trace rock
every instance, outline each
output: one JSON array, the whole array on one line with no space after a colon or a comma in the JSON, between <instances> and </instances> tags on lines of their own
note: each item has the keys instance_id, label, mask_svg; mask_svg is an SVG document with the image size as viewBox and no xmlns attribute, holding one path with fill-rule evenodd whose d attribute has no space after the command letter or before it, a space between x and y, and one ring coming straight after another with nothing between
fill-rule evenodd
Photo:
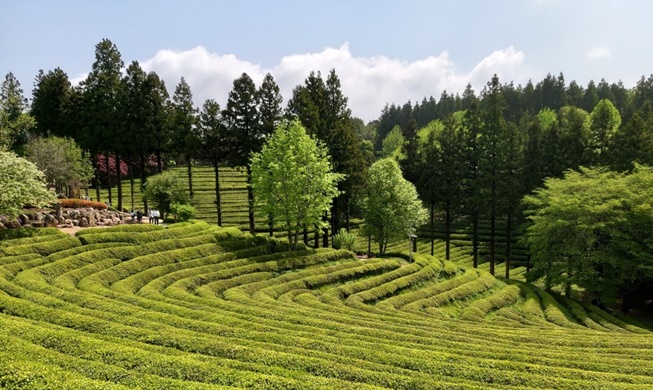
<instances>
[{"instance_id":1,"label":"rock","mask_svg":"<svg viewBox=\"0 0 653 390\"><path fill-rule=\"evenodd\" d=\"M63 215L62 214L62 209L61 204L57 202L54 206L55 212L58 219L62 219Z\"/></svg>"},{"instance_id":2,"label":"rock","mask_svg":"<svg viewBox=\"0 0 653 390\"><path fill-rule=\"evenodd\" d=\"M0 222L0 230L2 230L6 229L5 225L4 224Z\"/></svg>"},{"instance_id":3,"label":"rock","mask_svg":"<svg viewBox=\"0 0 653 390\"><path fill-rule=\"evenodd\" d=\"M88 219L88 226L91 227L95 227L97 225L96 220L93 215L89 215Z\"/></svg>"},{"instance_id":4,"label":"rock","mask_svg":"<svg viewBox=\"0 0 653 390\"><path fill-rule=\"evenodd\" d=\"M89 223L88 218L84 217L83 216L79 222L79 227L80 227L84 228L89 227Z\"/></svg>"},{"instance_id":5,"label":"rock","mask_svg":"<svg viewBox=\"0 0 653 390\"><path fill-rule=\"evenodd\" d=\"M21 225L25 225L29 223L29 217L25 214L20 214L18 217L18 219Z\"/></svg>"},{"instance_id":6,"label":"rock","mask_svg":"<svg viewBox=\"0 0 653 390\"><path fill-rule=\"evenodd\" d=\"M57 216L56 218L58 222L58 224L65 224L65 218L64 220L63 216Z\"/></svg>"},{"instance_id":7,"label":"rock","mask_svg":"<svg viewBox=\"0 0 653 390\"><path fill-rule=\"evenodd\" d=\"M55 227L58 223L57 219L52 215L48 214L45 217L45 222L46 226L51 227Z\"/></svg>"},{"instance_id":8,"label":"rock","mask_svg":"<svg viewBox=\"0 0 653 390\"><path fill-rule=\"evenodd\" d=\"M32 220L31 225L36 228L40 228L45 227L45 222L43 221L33 221Z\"/></svg>"},{"instance_id":9,"label":"rock","mask_svg":"<svg viewBox=\"0 0 653 390\"><path fill-rule=\"evenodd\" d=\"M17 219L13 219L15 220L8 220L6 224L5 225L7 228L14 229L20 228L22 226L19 220Z\"/></svg>"},{"instance_id":10,"label":"rock","mask_svg":"<svg viewBox=\"0 0 653 390\"><path fill-rule=\"evenodd\" d=\"M38 212L35 216L35 220L38 221L45 221L45 214L41 212Z\"/></svg>"},{"instance_id":11,"label":"rock","mask_svg":"<svg viewBox=\"0 0 653 390\"><path fill-rule=\"evenodd\" d=\"M77 226L79 226L80 221L75 219L72 220L72 225L76 227Z\"/></svg>"}]
</instances>

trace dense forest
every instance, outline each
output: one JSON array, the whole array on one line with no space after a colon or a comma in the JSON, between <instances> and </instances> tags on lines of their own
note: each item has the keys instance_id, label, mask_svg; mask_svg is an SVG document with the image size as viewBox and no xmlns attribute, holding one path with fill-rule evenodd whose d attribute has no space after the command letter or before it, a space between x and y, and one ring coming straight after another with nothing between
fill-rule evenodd
<instances>
[{"instance_id":1,"label":"dense forest","mask_svg":"<svg viewBox=\"0 0 653 390\"><path fill-rule=\"evenodd\" d=\"M504 229L507 239L504 259L509 264L512 238L523 233L527 222L522 199L543 185L548 178L562 178L568 170L578 170L582 167L600 167L617 172L631 172L637 164L653 166L653 76L641 79L631 90L620 83L590 82L584 87L573 81L566 83L563 73L521 86L493 77L480 92L468 85L462 94L443 92L438 99L431 96L415 103L387 104L378 119L366 124L352 114L335 69L324 76L319 72L310 72L304 83L295 87L285 107L278 85L269 73L258 87L246 72L236 79L224 105L209 98L198 109L189 85L182 76L170 97L167 86L155 72L146 73L136 60L125 66L117 47L106 38L96 46L94 63L86 79L75 87L61 68L37 74L30 104L24 97L20 84L10 72L5 78L0 95L2 102L2 144L20 154L33 137L57 136L71 138L87 151L94 164L96 197L100 201L99 186L139 176L144 184L149 174L163 171L171 163L188 166L188 190L193 196L192 163L212 164L217 179L220 166L245 167L250 178L249 155L260 150L266 139L284 118L298 118L312 136L326 144L335 172L346 175L329 214L331 228L323 232L325 242L359 212L357 199L363 191L367 169L378 157L394 157L399 161L404 177L413 183L430 213L430 226L440 219L448 232L452 221L467 221L473 229L474 266L478 265L479 221L489 221L490 272L494 274L497 229ZM253 193L249 191L249 230L254 231ZM216 212L220 223L220 188L216 185ZM651 279L638 279L632 288L633 292ZM121 193L115 205L123 210ZM107 200L113 202L111 190Z\"/></svg>"}]
</instances>

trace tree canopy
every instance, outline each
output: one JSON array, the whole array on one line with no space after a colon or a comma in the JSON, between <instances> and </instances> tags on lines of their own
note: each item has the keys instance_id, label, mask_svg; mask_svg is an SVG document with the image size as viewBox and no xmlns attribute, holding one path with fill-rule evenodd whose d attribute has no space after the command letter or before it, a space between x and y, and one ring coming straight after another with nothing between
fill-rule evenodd
<instances>
[{"instance_id":1,"label":"tree canopy","mask_svg":"<svg viewBox=\"0 0 653 390\"><path fill-rule=\"evenodd\" d=\"M291 249L296 249L300 231L307 227L321 227L327 223L322 221L322 215L329 210L333 198L338 195L337 183L343 179L343 175L332 172L332 167L325 147L307 134L305 129L299 121L281 123L259 153L255 153L251 158L252 184L256 201L263 211L274 218L288 234Z\"/></svg>"},{"instance_id":2,"label":"tree canopy","mask_svg":"<svg viewBox=\"0 0 653 390\"><path fill-rule=\"evenodd\" d=\"M415 228L427 222L427 212L422 205L414 185L403 178L398 164L393 158L386 158L376 161L370 168L367 183L367 194L363 199L363 205L365 220L365 232L371 235L379 244L379 253L384 254L389 241L399 239L413 233Z\"/></svg>"},{"instance_id":3,"label":"tree canopy","mask_svg":"<svg viewBox=\"0 0 653 390\"><path fill-rule=\"evenodd\" d=\"M650 236L650 227L653 223L653 168L637 165L631 174L622 174L597 168L566 172L563 178L548 178L543 187L524 199L531 225L527 229L526 238L532 257L534 275L544 275L547 289L562 284L568 293L571 285L575 284L585 289L598 304L612 304L617 297L622 297L627 310L630 295L641 285L653 281L653 241Z\"/></svg>"},{"instance_id":4,"label":"tree canopy","mask_svg":"<svg viewBox=\"0 0 653 390\"><path fill-rule=\"evenodd\" d=\"M18 215L22 207L26 205L37 207L44 207L56 200L55 194L46 189L44 174L32 163L24 159L17 156L12 152L8 152L0 151L0 214L7 216L14 217Z\"/></svg>"}]
</instances>

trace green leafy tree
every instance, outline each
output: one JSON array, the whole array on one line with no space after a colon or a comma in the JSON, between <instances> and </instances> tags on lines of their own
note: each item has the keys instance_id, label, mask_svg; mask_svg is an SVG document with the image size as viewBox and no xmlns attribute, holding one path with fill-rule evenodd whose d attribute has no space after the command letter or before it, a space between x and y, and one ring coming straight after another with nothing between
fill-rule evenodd
<instances>
[{"instance_id":1,"label":"green leafy tree","mask_svg":"<svg viewBox=\"0 0 653 390\"><path fill-rule=\"evenodd\" d=\"M379 243L379 253L384 255L388 242L405 237L427 221L428 214L422 205L414 185L403 178L398 164L394 159L387 158L376 161L370 168L367 183L367 195L362 199L365 221L364 231Z\"/></svg>"},{"instance_id":2,"label":"green leafy tree","mask_svg":"<svg viewBox=\"0 0 653 390\"><path fill-rule=\"evenodd\" d=\"M533 260L533 274L544 274L547 290L561 284L569 296L571 285L575 284L585 289L597 304L611 304L620 296L623 300L622 310L627 311L637 287L653 282L653 243L650 239L650 228L653 218L650 206L653 202L653 169L637 165L632 173L627 175L599 169L582 168L580 172L568 171L562 179L549 178L545 182L545 186L524 199L531 225L527 228L526 237Z\"/></svg>"},{"instance_id":3,"label":"green leafy tree","mask_svg":"<svg viewBox=\"0 0 653 390\"><path fill-rule=\"evenodd\" d=\"M264 146L260 152L253 155L251 161L252 181L256 202L266 214L273 216L287 232L291 250L296 250L300 232L307 226L322 226L322 216L329 208L333 198L338 195L337 184L343 178L341 174L333 173L326 148L314 139L307 135L305 128L297 120L280 125Z\"/></svg>"},{"instance_id":4,"label":"green leafy tree","mask_svg":"<svg viewBox=\"0 0 653 390\"><path fill-rule=\"evenodd\" d=\"M614 106L611 101L604 99L598 102L589 116L589 143L588 147L589 159L590 164L595 165L608 165L609 161L609 148L613 138L621 124L621 117L618 111Z\"/></svg>"},{"instance_id":5,"label":"green leafy tree","mask_svg":"<svg viewBox=\"0 0 653 390\"><path fill-rule=\"evenodd\" d=\"M259 94L253 81L249 75L244 73L234 81L233 87L228 96L228 101L222 114L225 121L226 129L225 141L229 152L227 159L231 166L241 167L247 166L248 210L249 229L250 233L255 233L254 202L254 195L252 187L252 174L249 162L251 154L260 151L265 139L264 134L260 133L262 129L258 110L259 100Z\"/></svg>"},{"instance_id":6,"label":"green leafy tree","mask_svg":"<svg viewBox=\"0 0 653 390\"><path fill-rule=\"evenodd\" d=\"M387 135L383 140L380 155L381 158L393 158L398 161L404 158L404 154L402 153L402 149L405 142L405 139L403 135L399 126L395 126Z\"/></svg>"},{"instance_id":7,"label":"green leafy tree","mask_svg":"<svg viewBox=\"0 0 653 390\"><path fill-rule=\"evenodd\" d=\"M219 104L211 99L207 99L204 104L202 110L199 115L198 127L200 140L200 156L210 162L214 169L215 181L215 202L217 210L217 217L218 225L222 225L221 195L220 190L219 168L220 164L224 162L227 152L224 141L226 129L222 118Z\"/></svg>"},{"instance_id":8,"label":"green leafy tree","mask_svg":"<svg viewBox=\"0 0 653 390\"><path fill-rule=\"evenodd\" d=\"M0 214L11 217L17 216L23 206L28 205L38 207L45 207L56 200L55 194L46 189L45 180L43 172L39 171L35 164L17 156L12 152L0 151Z\"/></svg>"},{"instance_id":9,"label":"green leafy tree","mask_svg":"<svg viewBox=\"0 0 653 390\"><path fill-rule=\"evenodd\" d=\"M40 170L44 172L46 181L49 185L54 186L59 193L70 186L77 187L86 185L93 175L93 167L87 154L72 139L53 136L48 137L32 139L26 146L25 150L27 159L35 164Z\"/></svg>"},{"instance_id":10,"label":"green leafy tree","mask_svg":"<svg viewBox=\"0 0 653 390\"><path fill-rule=\"evenodd\" d=\"M27 108L27 100L23 95L23 91L19 82L11 72L9 72L0 86L0 148L16 150L20 150L27 141L29 132L37 125L33 117L25 112Z\"/></svg>"},{"instance_id":11,"label":"green leafy tree","mask_svg":"<svg viewBox=\"0 0 653 390\"><path fill-rule=\"evenodd\" d=\"M188 175L188 187L191 200L194 195L192 181L192 158L195 156L200 145L200 139L197 126L197 121L196 110L193 104L193 99L190 87L182 76L179 83L176 87L172 99L172 104L170 121L171 135L171 149L183 156L186 163Z\"/></svg>"},{"instance_id":12,"label":"green leafy tree","mask_svg":"<svg viewBox=\"0 0 653 390\"><path fill-rule=\"evenodd\" d=\"M149 203L153 205L161 212L164 218L165 214L171 212L171 206L173 203L182 204L189 204L189 195L179 178L167 171L162 173L149 177L143 196Z\"/></svg>"}]
</instances>

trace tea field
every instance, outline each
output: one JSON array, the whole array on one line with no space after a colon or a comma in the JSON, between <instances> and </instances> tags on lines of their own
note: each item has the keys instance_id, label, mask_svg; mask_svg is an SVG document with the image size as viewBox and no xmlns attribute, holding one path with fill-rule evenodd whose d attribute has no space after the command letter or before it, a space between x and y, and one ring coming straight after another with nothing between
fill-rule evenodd
<instances>
[{"instance_id":1,"label":"tea field","mask_svg":"<svg viewBox=\"0 0 653 390\"><path fill-rule=\"evenodd\" d=\"M430 242L421 241L413 262L408 262L400 244L393 248L397 255L363 260L344 250L303 248L289 253L283 240L249 235L234 227L220 227L202 221L163 226L141 225L84 229L73 238L54 229L40 229L32 236L0 240L0 389L241 389L479 389L530 388L587 389L653 389L653 335L646 329L585 304L552 295L521 281L496 278L483 269L467 267L466 231L462 231L450 261L441 261L442 243L437 241L435 258L430 256ZM524 267L518 266L513 272L518 276Z\"/></svg>"}]
</instances>

